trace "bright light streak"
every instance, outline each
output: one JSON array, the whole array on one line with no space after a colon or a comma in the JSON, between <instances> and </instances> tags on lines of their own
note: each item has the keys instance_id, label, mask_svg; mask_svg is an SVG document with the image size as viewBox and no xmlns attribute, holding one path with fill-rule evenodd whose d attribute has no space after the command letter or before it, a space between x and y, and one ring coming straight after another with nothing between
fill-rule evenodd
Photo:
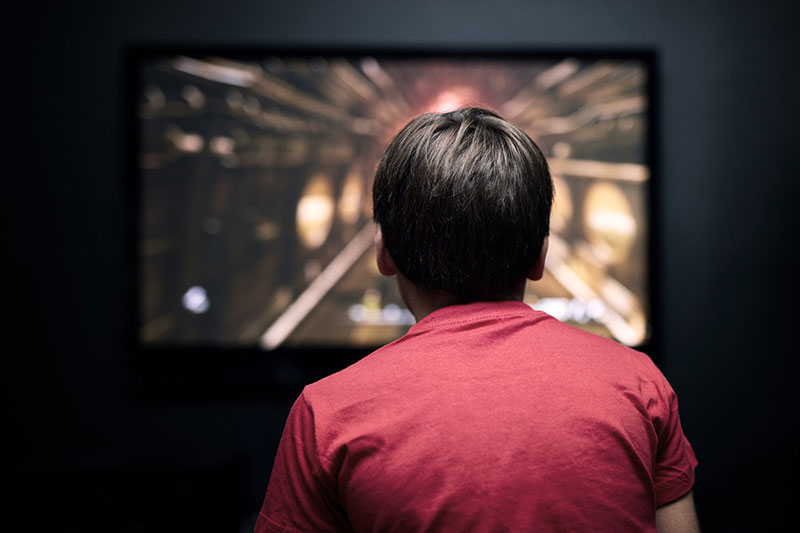
<instances>
[{"instance_id":1,"label":"bright light streak","mask_svg":"<svg viewBox=\"0 0 800 533\"><path fill-rule=\"evenodd\" d=\"M226 84L244 87L248 87L255 83L256 77L254 73L245 69L228 66L219 65L187 57L179 57L173 63L173 68L179 71L210 80Z\"/></svg>"},{"instance_id":2,"label":"bright light streak","mask_svg":"<svg viewBox=\"0 0 800 533\"><path fill-rule=\"evenodd\" d=\"M649 178L649 168L645 165L630 163L612 163L600 161L553 158L549 158L548 162L552 172L582 178L592 178L641 183L647 182Z\"/></svg>"},{"instance_id":3,"label":"bright light streak","mask_svg":"<svg viewBox=\"0 0 800 533\"><path fill-rule=\"evenodd\" d=\"M260 341L261 347L267 350L273 349L280 345L309 313L373 243L375 228L372 223L367 223L307 288L262 335Z\"/></svg>"}]
</instances>

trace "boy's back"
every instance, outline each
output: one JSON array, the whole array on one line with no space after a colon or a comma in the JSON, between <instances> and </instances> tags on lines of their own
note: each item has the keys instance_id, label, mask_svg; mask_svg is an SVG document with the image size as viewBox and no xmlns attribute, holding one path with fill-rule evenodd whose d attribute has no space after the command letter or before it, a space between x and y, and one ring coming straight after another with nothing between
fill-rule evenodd
<instances>
[{"instance_id":1,"label":"boy's back","mask_svg":"<svg viewBox=\"0 0 800 533\"><path fill-rule=\"evenodd\" d=\"M691 489L696 460L680 428L675 395L647 356L564 324L515 300L443 307L424 318L405 336L345 370L307 387L292 409L274 471L281 477L271 481L258 527L290 525L298 530L415 531L531 531L536 530L655 531L655 507L672 501Z\"/></svg>"}]
</instances>

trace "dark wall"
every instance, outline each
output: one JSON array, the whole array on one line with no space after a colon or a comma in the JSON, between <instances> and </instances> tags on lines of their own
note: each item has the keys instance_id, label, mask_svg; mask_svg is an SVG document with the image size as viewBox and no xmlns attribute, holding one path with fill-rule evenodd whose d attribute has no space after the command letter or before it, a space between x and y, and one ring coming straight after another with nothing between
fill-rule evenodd
<instances>
[{"instance_id":1,"label":"dark wall","mask_svg":"<svg viewBox=\"0 0 800 533\"><path fill-rule=\"evenodd\" d=\"M660 176L655 246L661 282L656 291L659 364L679 394L684 428L701 460L695 494L705 531L749 531L788 520L792 482L797 478L799 412L795 393L796 343L790 329L798 324L797 239L791 211L798 193L797 171L789 161L796 153L797 38L788 2L644 2L636 0L594 1L434 1L260 2L195 0L150 2L44 2L16 8L5 21L11 28L3 77L7 113L3 208L5 241L12 244L3 254L3 323L5 344L2 372L8 465L4 499L13 505L18 530L67 531L238 531L259 507L284 419L296 391L237 400L213 395L203 400L144 401L131 396L125 337L131 315L129 223L130 189L124 178L123 48L127 43L280 44L447 47L650 47L658 50L660 63Z\"/></svg>"}]
</instances>

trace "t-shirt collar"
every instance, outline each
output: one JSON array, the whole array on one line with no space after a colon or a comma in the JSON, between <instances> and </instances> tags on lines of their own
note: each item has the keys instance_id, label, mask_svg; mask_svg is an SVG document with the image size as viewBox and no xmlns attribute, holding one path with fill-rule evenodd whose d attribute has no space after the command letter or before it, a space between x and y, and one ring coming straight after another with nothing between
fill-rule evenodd
<instances>
[{"instance_id":1,"label":"t-shirt collar","mask_svg":"<svg viewBox=\"0 0 800 533\"><path fill-rule=\"evenodd\" d=\"M409 333L425 329L453 321L464 322L485 318L512 315L518 315L534 311L528 304L515 300L499 300L497 301L481 301L442 307L428 314L410 328Z\"/></svg>"}]
</instances>

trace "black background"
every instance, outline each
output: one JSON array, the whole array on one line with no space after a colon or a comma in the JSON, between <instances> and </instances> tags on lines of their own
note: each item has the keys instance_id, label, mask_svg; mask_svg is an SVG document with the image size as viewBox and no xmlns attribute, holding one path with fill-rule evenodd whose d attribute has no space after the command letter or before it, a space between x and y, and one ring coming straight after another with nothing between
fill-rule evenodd
<instances>
[{"instance_id":1,"label":"black background","mask_svg":"<svg viewBox=\"0 0 800 533\"><path fill-rule=\"evenodd\" d=\"M655 245L659 282L655 290L658 362L680 397L683 426L700 460L695 495L704 531L748 531L781 528L795 503L800 415L797 399L794 327L798 324L797 239L793 214L797 204L797 40L791 2L662 1L420 1L259 2L198 0L149 2L95 1L29 3L5 13L3 76L4 108L2 371L5 465L2 498L11 507L10 531L235 531L249 528L263 496L283 422L298 389L258 390L244 396L226 394L223 372L218 394L166 398L132 394L127 342L132 314L130 223L131 188L125 177L124 49L130 43L451 48L654 48L659 55L659 169ZM311 379L322 371L317 367L298 377Z\"/></svg>"}]
</instances>

